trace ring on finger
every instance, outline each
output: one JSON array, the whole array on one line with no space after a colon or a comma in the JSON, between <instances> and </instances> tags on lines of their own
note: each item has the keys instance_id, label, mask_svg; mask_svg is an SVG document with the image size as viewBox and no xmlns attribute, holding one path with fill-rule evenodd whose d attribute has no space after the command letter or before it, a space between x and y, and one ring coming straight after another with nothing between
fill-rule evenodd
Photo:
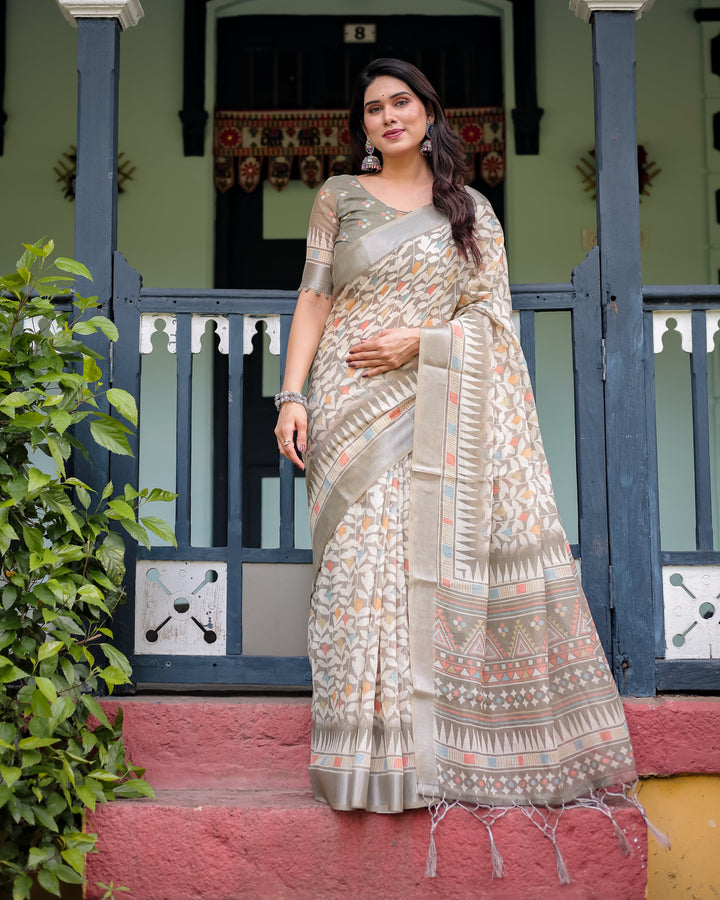
<instances>
[{"instance_id":1,"label":"ring on finger","mask_svg":"<svg viewBox=\"0 0 720 900\"><path fill-rule=\"evenodd\" d=\"M284 441L282 444L282 446L286 446L289 444L293 443L293 441L291 438L290 440Z\"/></svg>"}]
</instances>

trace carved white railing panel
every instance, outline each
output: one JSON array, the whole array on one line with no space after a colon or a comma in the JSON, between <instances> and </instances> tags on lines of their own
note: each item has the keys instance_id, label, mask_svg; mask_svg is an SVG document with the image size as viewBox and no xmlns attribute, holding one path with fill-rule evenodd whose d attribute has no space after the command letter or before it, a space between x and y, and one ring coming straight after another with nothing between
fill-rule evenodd
<instances>
[{"instance_id":1,"label":"carved white railing panel","mask_svg":"<svg viewBox=\"0 0 720 900\"><path fill-rule=\"evenodd\" d=\"M149 314L143 313L140 317L140 327L139 338L140 354L146 355L153 352L152 338L156 331L162 333L162 329L156 329L157 323L161 321L164 323L164 332L168 338L167 352L176 353L176 343L177 321L175 316L171 315Z\"/></svg>"},{"instance_id":2,"label":"carved white railing panel","mask_svg":"<svg viewBox=\"0 0 720 900\"><path fill-rule=\"evenodd\" d=\"M272 355L280 356L280 319L279 315L268 315L266 316L244 316L244 324L243 351L244 355L250 355L253 351L252 341L256 333L256 329L259 322L264 322L266 326L266 332L270 340L269 351Z\"/></svg>"},{"instance_id":3,"label":"carved white railing panel","mask_svg":"<svg viewBox=\"0 0 720 900\"><path fill-rule=\"evenodd\" d=\"M200 354L202 347L201 342L208 322L215 322L215 329L219 339L218 350L222 355L227 355L229 351L229 322L226 316L200 316L193 315L191 326L191 350L193 354Z\"/></svg>"},{"instance_id":4,"label":"carved white railing panel","mask_svg":"<svg viewBox=\"0 0 720 900\"><path fill-rule=\"evenodd\" d=\"M653 335L654 353L659 355L663 350L663 337L666 333L675 331L681 335L682 349L686 352L691 353L693 348L692 337L692 312L688 310L654 310L653 315ZM706 349L708 353L713 353L715 345L715 335L720 329L720 310L706 310Z\"/></svg>"},{"instance_id":5,"label":"carved white railing panel","mask_svg":"<svg viewBox=\"0 0 720 900\"><path fill-rule=\"evenodd\" d=\"M686 310L655 310L653 314L653 337L654 353L659 355L663 350L663 334L675 331L681 335L682 349L688 353L692 353L692 329L691 312Z\"/></svg>"},{"instance_id":6,"label":"carved white railing panel","mask_svg":"<svg viewBox=\"0 0 720 900\"><path fill-rule=\"evenodd\" d=\"M711 353L714 351L715 343L715 335L720 329L720 310L706 310L707 353Z\"/></svg>"}]
</instances>

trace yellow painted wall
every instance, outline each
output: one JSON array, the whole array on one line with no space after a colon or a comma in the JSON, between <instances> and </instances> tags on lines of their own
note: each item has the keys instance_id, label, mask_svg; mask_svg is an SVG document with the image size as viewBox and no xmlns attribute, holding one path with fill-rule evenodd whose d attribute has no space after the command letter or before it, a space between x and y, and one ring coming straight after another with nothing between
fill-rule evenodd
<instances>
[{"instance_id":1,"label":"yellow painted wall","mask_svg":"<svg viewBox=\"0 0 720 900\"><path fill-rule=\"evenodd\" d=\"M670 849L662 848L651 833L649 837L647 900L664 900L668 898L690 900L709 900L720 896L720 776L685 775L668 778L649 778L642 781L639 790L639 796L652 823L670 837L672 845Z\"/></svg>"}]
</instances>

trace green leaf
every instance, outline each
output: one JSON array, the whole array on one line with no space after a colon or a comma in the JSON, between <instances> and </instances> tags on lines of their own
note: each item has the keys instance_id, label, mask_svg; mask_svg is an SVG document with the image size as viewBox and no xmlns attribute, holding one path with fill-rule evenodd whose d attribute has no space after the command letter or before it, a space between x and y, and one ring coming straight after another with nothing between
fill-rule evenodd
<instances>
[{"instance_id":1,"label":"green leaf","mask_svg":"<svg viewBox=\"0 0 720 900\"><path fill-rule=\"evenodd\" d=\"M33 390L27 391L14 391L4 397L0 403L0 407L9 409L12 408L17 408L30 405L40 396L40 392Z\"/></svg>"},{"instance_id":2,"label":"green leaf","mask_svg":"<svg viewBox=\"0 0 720 900\"><path fill-rule=\"evenodd\" d=\"M41 887L42 887L51 894L61 897L58 879L55 874L46 869L39 869L37 876L37 880Z\"/></svg>"},{"instance_id":3,"label":"green leaf","mask_svg":"<svg viewBox=\"0 0 720 900\"><path fill-rule=\"evenodd\" d=\"M0 722L0 740L10 745L12 744L17 733L17 727L13 724L9 722Z\"/></svg>"},{"instance_id":4,"label":"green leaf","mask_svg":"<svg viewBox=\"0 0 720 900\"><path fill-rule=\"evenodd\" d=\"M95 769L90 772L88 777L103 783L116 782L120 781L121 776L103 769Z\"/></svg>"},{"instance_id":5,"label":"green leaf","mask_svg":"<svg viewBox=\"0 0 720 900\"><path fill-rule=\"evenodd\" d=\"M77 335L88 335L97 333L97 328L88 321L81 320L74 323L72 327L73 333Z\"/></svg>"},{"instance_id":6,"label":"green leaf","mask_svg":"<svg viewBox=\"0 0 720 900\"><path fill-rule=\"evenodd\" d=\"M9 667L3 667L0 671L0 683L10 683L27 677L27 673L14 665Z\"/></svg>"},{"instance_id":7,"label":"green leaf","mask_svg":"<svg viewBox=\"0 0 720 900\"><path fill-rule=\"evenodd\" d=\"M85 879L83 875L75 871L69 867L61 864L56 864L52 870L61 882L72 884L81 884L85 883Z\"/></svg>"},{"instance_id":8,"label":"green leaf","mask_svg":"<svg viewBox=\"0 0 720 900\"><path fill-rule=\"evenodd\" d=\"M85 354L83 357L83 379L90 384L102 380L102 372L95 360Z\"/></svg>"},{"instance_id":9,"label":"green leaf","mask_svg":"<svg viewBox=\"0 0 720 900\"><path fill-rule=\"evenodd\" d=\"M105 682L111 693L114 686L129 683L130 679L128 675L122 670L114 666L109 666L100 671L99 675Z\"/></svg>"},{"instance_id":10,"label":"green leaf","mask_svg":"<svg viewBox=\"0 0 720 900\"><path fill-rule=\"evenodd\" d=\"M55 686L49 678L45 678L41 675L35 675L35 682L40 690L41 690L51 704L57 702L57 691L55 690Z\"/></svg>"},{"instance_id":11,"label":"green leaf","mask_svg":"<svg viewBox=\"0 0 720 900\"><path fill-rule=\"evenodd\" d=\"M55 409L50 414L50 419L55 429L62 435L72 423L74 418L68 412L63 409Z\"/></svg>"},{"instance_id":12,"label":"green leaf","mask_svg":"<svg viewBox=\"0 0 720 900\"><path fill-rule=\"evenodd\" d=\"M48 678L40 676L36 676L35 678L37 686L50 703L53 704L57 701L57 693L52 681Z\"/></svg>"},{"instance_id":13,"label":"green leaf","mask_svg":"<svg viewBox=\"0 0 720 900\"><path fill-rule=\"evenodd\" d=\"M108 417L96 420L90 423L90 429L92 436L96 443L112 452L122 455L134 456L126 436L127 429L115 420Z\"/></svg>"},{"instance_id":14,"label":"green leaf","mask_svg":"<svg viewBox=\"0 0 720 900\"><path fill-rule=\"evenodd\" d=\"M22 771L20 768L8 766L0 765L0 774L3 778L3 782L9 787L13 785L22 775Z\"/></svg>"},{"instance_id":15,"label":"green leaf","mask_svg":"<svg viewBox=\"0 0 720 900\"><path fill-rule=\"evenodd\" d=\"M64 257L57 257L54 262L55 267L63 271L86 278L87 280L92 281L92 276L86 266L76 260Z\"/></svg>"},{"instance_id":16,"label":"green leaf","mask_svg":"<svg viewBox=\"0 0 720 900\"><path fill-rule=\"evenodd\" d=\"M22 243L22 246L26 248L31 254L37 258L44 256L42 249L37 245L30 244L26 243Z\"/></svg>"},{"instance_id":17,"label":"green leaf","mask_svg":"<svg viewBox=\"0 0 720 900\"><path fill-rule=\"evenodd\" d=\"M13 885L13 900L28 900L33 884L32 879L27 874L19 874L14 876Z\"/></svg>"},{"instance_id":18,"label":"green leaf","mask_svg":"<svg viewBox=\"0 0 720 900\"><path fill-rule=\"evenodd\" d=\"M137 425L138 419L138 413L136 403L134 397L126 391L116 388L112 388L107 391L107 398L111 406L115 408L129 421L134 425Z\"/></svg>"},{"instance_id":19,"label":"green leaf","mask_svg":"<svg viewBox=\"0 0 720 900\"><path fill-rule=\"evenodd\" d=\"M28 861L30 869L36 868L41 865L55 855L55 849L51 846L46 846L42 847L30 847L28 855Z\"/></svg>"},{"instance_id":20,"label":"green leaf","mask_svg":"<svg viewBox=\"0 0 720 900\"><path fill-rule=\"evenodd\" d=\"M114 518L135 520L135 512L132 506L122 499L116 498L108 503L108 507L117 515Z\"/></svg>"},{"instance_id":21,"label":"green leaf","mask_svg":"<svg viewBox=\"0 0 720 900\"><path fill-rule=\"evenodd\" d=\"M43 532L38 528L29 526L23 526L22 530L23 534L23 539L28 549L36 553L41 554L44 548Z\"/></svg>"},{"instance_id":22,"label":"green leaf","mask_svg":"<svg viewBox=\"0 0 720 900\"><path fill-rule=\"evenodd\" d=\"M161 518L153 516L146 516L139 519L142 525L162 539L176 547L177 543L173 528Z\"/></svg>"},{"instance_id":23,"label":"green leaf","mask_svg":"<svg viewBox=\"0 0 720 900\"><path fill-rule=\"evenodd\" d=\"M34 254L30 251L26 249L26 250L19 258L16 262L16 268L18 271L19 275L23 269L27 270L29 266L31 266L34 260ZM30 274L28 271L28 275Z\"/></svg>"},{"instance_id":24,"label":"green leaf","mask_svg":"<svg viewBox=\"0 0 720 900\"><path fill-rule=\"evenodd\" d=\"M34 749L42 747L51 746L59 740L58 738L49 738L29 737L21 739L18 745L20 749Z\"/></svg>"},{"instance_id":25,"label":"green leaf","mask_svg":"<svg viewBox=\"0 0 720 900\"><path fill-rule=\"evenodd\" d=\"M80 702L87 708L88 712L92 715L103 725L107 727L111 727L108 718L99 702L89 694L82 694L80 697Z\"/></svg>"},{"instance_id":26,"label":"green leaf","mask_svg":"<svg viewBox=\"0 0 720 900\"><path fill-rule=\"evenodd\" d=\"M34 809L35 818L43 826L54 832L58 832L58 827L55 820L42 806L36 805Z\"/></svg>"},{"instance_id":27,"label":"green leaf","mask_svg":"<svg viewBox=\"0 0 720 900\"><path fill-rule=\"evenodd\" d=\"M82 486L77 486L76 489L78 500L84 509L88 509L91 501L90 493Z\"/></svg>"},{"instance_id":28,"label":"green leaf","mask_svg":"<svg viewBox=\"0 0 720 900\"><path fill-rule=\"evenodd\" d=\"M52 640L51 641L47 641L40 646L38 653L38 662L58 653L60 649L64 646L64 641Z\"/></svg>"},{"instance_id":29,"label":"green leaf","mask_svg":"<svg viewBox=\"0 0 720 900\"><path fill-rule=\"evenodd\" d=\"M117 341L119 335L117 325L105 316L97 315L88 320L88 321L105 335L110 341Z\"/></svg>"},{"instance_id":30,"label":"green leaf","mask_svg":"<svg viewBox=\"0 0 720 900\"><path fill-rule=\"evenodd\" d=\"M74 296L74 304L76 308L82 311L86 311L89 309L96 309L100 307L97 296L87 297L89 298L83 297L75 293Z\"/></svg>"},{"instance_id":31,"label":"green leaf","mask_svg":"<svg viewBox=\"0 0 720 900\"><path fill-rule=\"evenodd\" d=\"M78 596L86 603L92 606L98 607L104 611L109 613L105 600L104 594L94 584L85 584L78 589Z\"/></svg>"},{"instance_id":32,"label":"green leaf","mask_svg":"<svg viewBox=\"0 0 720 900\"><path fill-rule=\"evenodd\" d=\"M33 715L37 719L49 719L51 712L50 704L47 698L40 689L38 689L33 692L31 700L31 704ZM29 753L36 752L38 751L27 751Z\"/></svg>"},{"instance_id":33,"label":"green leaf","mask_svg":"<svg viewBox=\"0 0 720 900\"><path fill-rule=\"evenodd\" d=\"M81 538L83 537L80 522L76 516L71 506L64 503L60 505L60 510L64 518L71 530Z\"/></svg>"},{"instance_id":34,"label":"green leaf","mask_svg":"<svg viewBox=\"0 0 720 900\"><path fill-rule=\"evenodd\" d=\"M92 811L95 810L96 799L94 793L91 788L85 785L75 785L75 792L84 805Z\"/></svg>"},{"instance_id":35,"label":"green leaf","mask_svg":"<svg viewBox=\"0 0 720 900\"><path fill-rule=\"evenodd\" d=\"M48 448L55 463L61 475L65 476L65 469L64 460L69 454L68 450L66 450L64 443L59 440L55 435L48 435L47 440Z\"/></svg>"},{"instance_id":36,"label":"green leaf","mask_svg":"<svg viewBox=\"0 0 720 900\"><path fill-rule=\"evenodd\" d=\"M153 787L148 783L142 779L138 778L132 778L119 785L113 790L116 797L150 797L154 799L156 796Z\"/></svg>"},{"instance_id":37,"label":"green leaf","mask_svg":"<svg viewBox=\"0 0 720 900\"><path fill-rule=\"evenodd\" d=\"M67 696L63 696L58 698L57 702L53 705L51 717L51 728L54 730L62 722L66 721L75 711L75 704L71 698Z\"/></svg>"},{"instance_id":38,"label":"green leaf","mask_svg":"<svg viewBox=\"0 0 720 900\"><path fill-rule=\"evenodd\" d=\"M106 485L103 490L101 496L101 500L106 500L112 493L114 489L112 481L109 481Z\"/></svg>"},{"instance_id":39,"label":"green leaf","mask_svg":"<svg viewBox=\"0 0 720 900\"><path fill-rule=\"evenodd\" d=\"M142 544L149 549L151 545L146 529L141 525L129 520L121 520L121 525L137 542Z\"/></svg>"},{"instance_id":40,"label":"green leaf","mask_svg":"<svg viewBox=\"0 0 720 900\"><path fill-rule=\"evenodd\" d=\"M162 501L160 502L171 502L176 499L178 495L175 493L157 488L155 488L150 491L145 499L148 502Z\"/></svg>"},{"instance_id":41,"label":"green leaf","mask_svg":"<svg viewBox=\"0 0 720 900\"><path fill-rule=\"evenodd\" d=\"M28 481L28 492L33 493L43 488L52 480L51 476L43 472L36 468L31 468L29 472Z\"/></svg>"},{"instance_id":42,"label":"green leaf","mask_svg":"<svg viewBox=\"0 0 720 900\"><path fill-rule=\"evenodd\" d=\"M109 643L101 643L101 647L109 663L113 666L124 672L128 676L131 674L132 670L126 656L119 650Z\"/></svg>"},{"instance_id":43,"label":"green leaf","mask_svg":"<svg viewBox=\"0 0 720 900\"><path fill-rule=\"evenodd\" d=\"M62 857L76 872L83 875L84 871L85 859L85 854L81 849L74 847L70 847L60 852Z\"/></svg>"}]
</instances>

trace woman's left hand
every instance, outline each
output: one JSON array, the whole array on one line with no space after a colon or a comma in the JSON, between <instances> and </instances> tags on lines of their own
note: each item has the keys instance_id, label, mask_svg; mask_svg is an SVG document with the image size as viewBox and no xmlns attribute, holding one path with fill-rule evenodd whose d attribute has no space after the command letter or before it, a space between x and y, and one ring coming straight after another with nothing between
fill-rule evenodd
<instances>
[{"instance_id":1,"label":"woman's left hand","mask_svg":"<svg viewBox=\"0 0 720 900\"><path fill-rule=\"evenodd\" d=\"M363 378L397 369L418 355L420 342L420 327L415 328L406 328L386 329L373 336L363 340L357 345L351 348L346 361L351 368L366 368Z\"/></svg>"}]
</instances>

